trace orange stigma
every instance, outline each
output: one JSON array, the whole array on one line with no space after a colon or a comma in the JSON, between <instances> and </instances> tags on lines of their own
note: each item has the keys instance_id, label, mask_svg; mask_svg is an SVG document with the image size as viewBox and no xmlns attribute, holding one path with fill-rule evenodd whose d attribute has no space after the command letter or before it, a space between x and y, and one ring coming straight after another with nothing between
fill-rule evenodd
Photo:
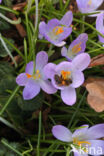
<instances>
[{"instance_id":1,"label":"orange stigma","mask_svg":"<svg viewBox=\"0 0 104 156\"><path fill-rule=\"evenodd\" d=\"M62 77L64 80L68 79L71 73L70 71L66 71L62 70L61 73Z\"/></svg>"},{"instance_id":2,"label":"orange stigma","mask_svg":"<svg viewBox=\"0 0 104 156\"><path fill-rule=\"evenodd\" d=\"M53 33L54 31L55 35L58 35L62 33L63 31L64 33L63 27L56 26L53 30Z\"/></svg>"},{"instance_id":3,"label":"orange stigma","mask_svg":"<svg viewBox=\"0 0 104 156\"><path fill-rule=\"evenodd\" d=\"M81 51L81 42L77 44L72 48L72 52L75 53L79 53L77 52Z\"/></svg>"},{"instance_id":4,"label":"orange stigma","mask_svg":"<svg viewBox=\"0 0 104 156\"><path fill-rule=\"evenodd\" d=\"M31 78L32 76L30 74L26 73L27 78Z\"/></svg>"}]
</instances>

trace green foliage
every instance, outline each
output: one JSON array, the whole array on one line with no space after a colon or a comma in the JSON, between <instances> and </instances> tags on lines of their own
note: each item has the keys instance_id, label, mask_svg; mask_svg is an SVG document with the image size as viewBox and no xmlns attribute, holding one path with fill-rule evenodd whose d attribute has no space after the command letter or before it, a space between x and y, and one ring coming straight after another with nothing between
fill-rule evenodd
<instances>
[{"instance_id":1,"label":"green foliage","mask_svg":"<svg viewBox=\"0 0 104 156\"><path fill-rule=\"evenodd\" d=\"M0 56L2 57L6 57L8 54L5 49L0 40ZM11 53L13 52L13 49L8 43L7 46ZM10 43L14 44L14 40L12 39L8 39L8 40Z\"/></svg>"},{"instance_id":2,"label":"green foliage","mask_svg":"<svg viewBox=\"0 0 104 156\"><path fill-rule=\"evenodd\" d=\"M13 0L6 0L2 2L6 5L5 6L11 7L12 5Z\"/></svg>"},{"instance_id":3,"label":"green foliage","mask_svg":"<svg viewBox=\"0 0 104 156\"><path fill-rule=\"evenodd\" d=\"M7 22L0 18L0 30L3 31L1 30L6 30L10 28L10 26Z\"/></svg>"},{"instance_id":4,"label":"green foliage","mask_svg":"<svg viewBox=\"0 0 104 156\"><path fill-rule=\"evenodd\" d=\"M36 96L36 97L31 100L25 100L20 96L17 98L18 102L18 106L24 111L35 111L39 109L42 105L44 98L43 99L43 95L41 92L40 94Z\"/></svg>"}]
</instances>

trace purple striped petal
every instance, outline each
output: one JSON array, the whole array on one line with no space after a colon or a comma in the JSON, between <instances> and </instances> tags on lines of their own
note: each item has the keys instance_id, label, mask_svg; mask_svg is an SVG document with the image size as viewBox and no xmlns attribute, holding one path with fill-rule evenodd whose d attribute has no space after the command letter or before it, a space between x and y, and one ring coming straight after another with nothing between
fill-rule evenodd
<instances>
[{"instance_id":1,"label":"purple striped petal","mask_svg":"<svg viewBox=\"0 0 104 156\"><path fill-rule=\"evenodd\" d=\"M49 79L53 78L53 77L55 73L55 71L56 65L52 63L48 63L47 66L46 64L43 70L43 74L44 72L45 79Z\"/></svg>"},{"instance_id":2,"label":"purple striped petal","mask_svg":"<svg viewBox=\"0 0 104 156\"><path fill-rule=\"evenodd\" d=\"M88 154L93 155L104 155L104 141L102 140L87 140L90 144L91 145L86 145L86 146L88 149Z\"/></svg>"},{"instance_id":3,"label":"purple striped petal","mask_svg":"<svg viewBox=\"0 0 104 156\"><path fill-rule=\"evenodd\" d=\"M26 66L25 72L28 74L32 75L33 74L34 64L32 60L31 62L29 62Z\"/></svg>"},{"instance_id":4,"label":"purple striped petal","mask_svg":"<svg viewBox=\"0 0 104 156\"><path fill-rule=\"evenodd\" d=\"M80 86L84 83L84 74L80 71L74 71L76 72L72 72L72 82L71 87L76 88L78 88Z\"/></svg>"},{"instance_id":5,"label":"purple striped petal","mask_svg":"<svg viewBox=\"0 0 104 156\"><path fill-rule=\"evenodd\" d=\"M57 19L52 19L48 21L47 26L47 30L48 32L52 30L56 27L60 25L60 21Z\"/></svg>"},{"instance_id":6,"label":"purple striped petal","mask_svg":"<svg viewBox=\"0 0 104 156\"><path fill-rule=\"evenodd\" d=\"M36 56L36 70L42 70L44 66L48 63L48 56L46 52L44 51L39 52Z\"/></svg>"},{"instance_id":7,"label":"purple striped petal","mask_svg":"<svg viewBox=\"0 0 104 156\"><path fill-rule=\"evenodd\" d=\"M61 90L61 97L64 103L71 106L74 104L75 104L76 100L76 93L75 89L71 87L68 87L63 90Z\"/></svg>"},{"instance_id":8,"label":"purple striped petal","mask_svg":"<svg viewBox=\"0 0 104 156\"><path fill-rule=\"evenodd\" d=\"M31 79L29 79L23 91L23 96L24 100L29 100L33 98L38 94L39 94L40 90L40 87L38 83Z\"/></svg>"},{"instance_id":9,"label":"purple striped petal","mask_svg":"<svg viewBox=\"0 0 104 156\"><path fill-rule=\"evenodd\" d=\"M86 42L88 39L88 35L85 33L83 33L79 35L70 45L68 49L68 51L72 51L75 55L75 53L84 52L86 47ZM79 51L78 49L79 47Z\"/></svg>"},{"instance_id":10,"label":"purple striped petal","mask_svg":"<svg viewBox=\"0 0 104 156\"><path fill-rule=\"evenodd\" d=\"M52 94L56 93L57 89L53 87L52 83L48 80L44 81L42 79L39 83L41 88L43 89L41 90L43 90L48 94Z\"/></svg>"},{"instance_id":11,"label":"purple striped petal","mask_svg":"<svg viewBox=\"0 0 104 156\"><path fill-rule=\"evenodd\" d=\"M18 75L16 79L16 83L20 86L25 86L28 80L27 75L26 77L26 73L22 73Z\"/></svg>"},{"instance_id":12,"label":"purple striped petal","mask_svg":"<svg viewBox=\"0 0 104 156\"><path fill-rule=\"evenodd\" d=\"M77 55L72 61L73 71L76 70L82 71L86 69L90 63L91 60L89 54L85 53L84 53Z\"/></svg>"},{"instance_id":13,"label":"purple striped petal","mask_svg":"<svg viewBox=\"0 0 104 156\"><path fill-rule=\"evenodd\" d=\"M52 133L54 136L55 137L59 140L66 142L71 142L72 140L72 134L69 129L61 125L55 125L57 126L53 126L52 131Z\"/></svg>"},{"instance_id":14,"label":"purple striped petal","mask_svg":"<svg viewBox=\"0 0 104 156\"><path fill-rule=\"evenodd\" d=\"M76 0L79 10L83 13L89 13L95 11L103 2L103 0Z\"/></svg>"},{"instance_id":15,"label":"purple striped petal","mask_svg":"<svg viewBox=\"0 0 104 156\"><path fill-rule=\"evenodd\" d=\"M39 33L44 36L44 35L47 31L47 26L45 22L40 22L39 27Z\"/></svg>"},{"instance_id":16,"label":"purple striped petal","mask_svg":"<svg viewBox=\"0 0 104 156\"><path fill-rule=\"evenodd\" d=\"M71 25L73 19L73 15L71 11L68 11L63 17L60 21L60 24L64 25L68 27Z\"/></svg>"},{"instance_id":17,"label":"purple striped petal","mask_svg":"<svg viewBox=\"0 0 104 156\"><path fill-rule=\"evenodd\" d=\"M83 140L87 139L86 136L86 134L88 130L89 125L84 125L80 126L77 130L75 130L72 136L74 138L79 138L79 140Z\"/></svg>"},{"instance_id":18,"label":"purple striped petal","mask_svg":"<svg viewBox=\"0 0 104 156\"><path fill-rule=\"evenodd\" d=\"M88 137L88 139L94 140L92 139L98 139L104 137L104 124L98 124L89 128L87 133Z\"/></svg>"},{"instance_id":19,"label":"purple striped petal","mask_svg":"<svg viewBox=\"0 0 104 156\"><path fill-rule=\"evenodd\" d=\"M96 21L96 28L100 33L104 35L104 13L102 13L98 15ZM100 42L104 43L104 38L99 35L98 34L99 40Z\"/></svg>"}]
</instances>

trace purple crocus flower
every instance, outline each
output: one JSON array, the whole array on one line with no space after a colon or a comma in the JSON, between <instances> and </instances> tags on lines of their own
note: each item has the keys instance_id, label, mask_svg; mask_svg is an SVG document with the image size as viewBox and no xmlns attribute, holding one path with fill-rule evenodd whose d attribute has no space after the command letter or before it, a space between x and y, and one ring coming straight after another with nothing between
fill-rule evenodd
<instances>
[{"instance_id":1,"label":"purple crocus flower","mask_svg":"<svg viewBox=\"0 0 104 156\"><path fill-rule=\"evenodd\" d=\"M53 44L59 47L63 46L66 42L62 41L65 39L71 34L72 30L71 26L70 28L69 26L71 25L73 18L72 12L70 11L68 11L63 17L61 20L55 19L50 19L52 20L48 21L47 25L45 22L40 22L39 27L39 32L41 36L46 37L44 38Z\"/></svg>"},{"instance_id":2,"label":"purple crocus flower","mask_svg":"<svg viewBox=\"0 0 104 156\"><path fill-rule=\"evenodd\" d=\"M56 91L56 89L54 88L49 80L47 80L43 71L45 65L47 64L48 60L48 56L46 52L42 51L38 53L36 57L36 62L35 66L33 61L32 61L27 64L25 71L25 73L21 73L18 77L17 75L16 81L19 86L25 86L24 90L23 91L23 97L26 101L27 100L34 98L40 91L40 88L46 92L46 93L51 94L55 93Z\"/></svg>"},{"instance_id":3,"label":"purple crocus flower","mask_svg":"<svg viewBox=\"0 0 104 156\"><path fill-rule=\"evenodd\" d=\"M44 68L44 72L47 78L51 79L53 85L56 89L60 89L61 91L61 97L65 104L69 105L73 105L76 101L76 93L75 88L79 88L78 87L83 84L84 80L84 75L82 71L87 68L90 62L90 57L87 53L83 53L78 55L71 61L73 62L66 61L59 63L61 64L56 65L52 63L48 63Z\"/></svg>"},{"instance_id":4,"label":"purple crocus flower","mask_svg":"<svg viewBox=\"0 0 104 156\"><path fill-rule=\"evenodd\" d=\"M73 143L71 144L72 150L70 150L74 152L74 156L88 156L88 154L91 155L104 155L104 140L99 139L104 137L104 124L98 124L89 128L89 126L87 125L83 125L76 130L75 131L72 135L72 133L69 129L61 125L59 125L53 126L52 131L52 132L54 136L55 137L59 140L64 141L62 142Z\"/></svg>"},{"instance_id":5,"label":"purple crocus flower","mask_svg":"<svg viewBox=\"0 0 104 156\"><path fill-rule=\"evenodd\" d=\"M78 7L80 11L80 12L85 13L91 13L95 11L96 11L96 10L103 2L103 0L76 0Z\"/></svg>"},{"instance_id":6,"label":"purple crocus flower","mask_svg":"<svg viewBox=\"0 0 104 156\"><path fill-rule=\"evenodd\" d=\"M2 1L3 0L0 0L0 4Z\"/></svg>"},{"instance_id":7,"label":"purple crocus flower","mask_svg":"<svg viewBox=\"0 0 104 156\"><path fill-rule=\"evenodd\" d=\"M96 28L100 33L104 35L104 12L102 13L97 16L96 23ZM104 38L99 35L98 34L99 40L101 43L104 43Z\"/></svg>"},{"instance_id":8,"label":"purple crocus flower","mask_svg":"<svg viewBox=\"0 0 104 156\"><path fill-rule=\"evenodd\" d=\"M66 47L63 47L61 51L62 56L66 57L70 62L76 55L77 55L84 52L86 47L86 42L88 39L88 35L85 33L83 33L79 35L70 45L68 49L68 51Z\"/></svg>"}]
</instances>

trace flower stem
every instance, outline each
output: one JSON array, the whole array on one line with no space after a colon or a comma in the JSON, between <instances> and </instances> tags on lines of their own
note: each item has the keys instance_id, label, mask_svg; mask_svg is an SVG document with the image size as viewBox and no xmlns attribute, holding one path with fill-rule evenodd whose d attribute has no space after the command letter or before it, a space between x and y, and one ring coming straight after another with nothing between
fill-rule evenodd
<instances>
[{"instance_id":1,"label":"flower stem","mask_svg":"<svg viewBox=\"0 0 104 156\"><path fill-rule=\"evenodd\" d=\"M41 110L39 113L39 128L38 135L37 148L37 156L40 156L40 143L41 131Z\"/></svg>"},{"instance_id":2,"label":"flower stem","mask_svg":"<svg viewBox=\"0 0 104 156\"><path fill-rule=\"evenodd\" d=\"M69 156L70 152L70 148L68 147L66 152L66 156Z\"/></svg>"}]
</instances>

